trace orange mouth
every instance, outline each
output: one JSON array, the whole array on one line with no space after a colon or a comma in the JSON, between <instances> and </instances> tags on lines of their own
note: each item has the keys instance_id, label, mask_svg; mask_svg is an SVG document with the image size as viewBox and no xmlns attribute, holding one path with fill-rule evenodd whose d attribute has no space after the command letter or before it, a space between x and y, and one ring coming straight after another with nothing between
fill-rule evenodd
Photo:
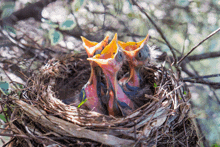
<instances>
[{"instance_id":1,"label":"orange mouth","mask_svg":"<svg viewBox=\"0 0 220 147\"><path fill-rule=\"evenodd\" d=\"M102 54L98 54L96 55L92 58L87 58L87 60L92 61L93 61L99 65L100 67L108 69L111 67L108 66L110 62L110 60L113 60L118 51L117 42L117 32L111 42L107 45L101 53Z\"/></svg>"},{"instance_id":2,"label":"orange mouth","mask_svg":"<svg viewBox=\"0 0 220 147\"><path fill-rule=\"evenodd\" d=\"M149 37L149 35L147 35L142 41L138 42L125 42L127 43L120 41L118 41L118 43L121 47L122 49L128 51L132 51L137 49L144 43L148 41Z\"/></svg>"},{"instance_id":3,"label":"orange mouth","mask_svg":"<svg viewBox=\"0 0 220 147\"><path fill-rule=\"evenodd\" d=\"M99 43L90 41L85 38L81 36L82 42L83 40L83 45L87 53L88 57L93 57L96 51L99 50L101 51L107 46L109 37L110 36L106 36L103 41L102 41Z\"/></svg>"},{"instance_id":4,"label":"orange mouth","mask_svg":"<svg viewBox=\"0 0 220 147\"><path fill-rule=\"evenodd\" d=\"M122 50L126 56L129 62L130 61L135 62L132 60L136 60L134 58L142 48L144 45L145 44L146 44L149 38L149 35L147 35L142 41L138 42L125 42L127 43L120 41L118 41L118 44L121 46Z\"/></svg>"}]
</instances>

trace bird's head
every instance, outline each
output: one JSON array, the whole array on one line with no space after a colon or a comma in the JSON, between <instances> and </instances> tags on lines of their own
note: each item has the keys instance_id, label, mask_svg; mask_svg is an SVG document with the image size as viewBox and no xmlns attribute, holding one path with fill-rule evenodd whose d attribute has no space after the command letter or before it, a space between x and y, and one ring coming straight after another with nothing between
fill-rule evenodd
<instances>
[{"instance_id":1,"label":"bird's head","mask_svg":"<svg viewBox=\"0 0 220 147\"><path fill-rule=\"evenodd\" d=\"M104 49L101 53L96 55L92 58L87 58L87 60L93 61L95 62L102 68L103 72L107 72L111 74L117 74L117 73L120 69L123 63L123 56L122 52L118 51L117 40L117 34L115 34L114 38L112 40Z\"/></svg>"},{"instance_id":2,"label":"bird's head","mask_svg":"<svg viewBox=\"0 0 220 147\"><path fill-rule=\"evenodd\" d=\"M142 41L138 42L126 42L118 41L118 43L122 49L122 50L125 55L127 60L131 66L138 67L146 64L150 57L149 45L148 47L147 42L149 38L149 35L147 35Z\"/></svg>"}]
</instances>

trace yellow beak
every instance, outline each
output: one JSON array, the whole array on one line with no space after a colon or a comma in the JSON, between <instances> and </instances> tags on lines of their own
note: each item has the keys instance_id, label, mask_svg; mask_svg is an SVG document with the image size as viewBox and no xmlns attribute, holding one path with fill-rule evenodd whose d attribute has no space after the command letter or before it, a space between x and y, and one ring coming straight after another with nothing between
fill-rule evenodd
<instances>
[{"instance_id":1,"label":"yellow beak","mask_svg":"<svg viewBox=\"0 0 220 147\"><path fill-rule=\"evenodd\" d=\"M102 41L99 43L90 41L85 38L81 36L82 42L83 40L83 45L87 53L88 57L93 57L95 52L98 50L102 51L107 45L108 43L109 36L106 36L103 41Z\"/></svg>"},{"instance_id":2,"label":"yellow beak","mask_svg":"<svg viewBox=\"0 0 220 147\"><path fill-rule=\"evenodd\" d=\"M115 54L116 55L118 51L117 42L117 32L114 37L110 43L103 49L105 50L102 50L101 54L98 54L96 55L92 58L87 58L87 60L93 61L97 63L100 67L103 67L103 65L108 65L108 61L115 58Z\"/></svg>"},{"instance_id":3,"label":"yellow beak","mask_svg":"<svg viewBox=\"0 0 220 147\"><path fill-rule=\"evenodd\" d=\"M147 42L149 38L149 35L147 35L142 41L138 42L125 42L127 43L120 41L118 41L118 43L121 47L123 50L130 51L135 50L141 46L142 44Z\"/></svg>"}]
</instances>

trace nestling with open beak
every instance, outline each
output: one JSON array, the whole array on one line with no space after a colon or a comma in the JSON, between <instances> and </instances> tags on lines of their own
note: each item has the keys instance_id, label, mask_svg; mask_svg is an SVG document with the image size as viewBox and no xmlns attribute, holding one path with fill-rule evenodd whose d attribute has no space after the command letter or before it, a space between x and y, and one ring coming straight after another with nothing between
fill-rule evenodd
<instances>
[{"instance_id":1,"label":"nestling with open beak","mask_svg":"<svg viewBox=\"0 0 220 147\"><path fill-rule=\"evenodd\" d=\"M117 35L116 33L113 39L110 44L107 45L101 53L97 55L92 58L88 58L89 61L93 61L97 63L102 69L103 73L104 73L107 84L107 92L109 97L108 104L108 111L110 115L117 116L125 116L130 113L134 110L134 105L133 103L127 96L124 92L122 88L118 83L117 78L117 74L120 69L121 69L123 62L123 53L118 51L117 40Z\"/></svg>"},{"instance_id":2,"label":"nestling with open beak","mask_svg":"<svg viewBox=\"0 0 220 147\"><path fill-rule=\"evenodd\" d=\"M107 115L108 113L106 106L103 102L103 99L101 98L105 93L106 86L101 82L101 69L95 62L91 61L90 60L91 72L90 77L88 81L83 87L80 94L80 101L87 99L87 100L82 106L82 108L87 108L90 110L92 110ZM95 42L92 42L83 37L81 37L83 41L83 45L86 50L88 57L92 57L97 54L100 54L103 49L107 46L109 36L106 36L104 40L99 43Z\"/></svg>"},{"instance_id":3,"label":"nestling with open beak","mask_svg":"<svg viewBox=\"0 0 220 147\"><path fill-rule=\"evenodd\" d=\"M139 69L147 63L150 58L150 52L149 47L147 44L147 43L149 36L147 35L145 39L139 42L127 42L127 43L120 41L118 41L118 43L122 49L122 50L126 57L126 59L128 62L130 70L130 74L129 76L125 75L119 82L123 86L126 91L137 91L141 85L142 79Z\"/></svg>"}]
</instances>

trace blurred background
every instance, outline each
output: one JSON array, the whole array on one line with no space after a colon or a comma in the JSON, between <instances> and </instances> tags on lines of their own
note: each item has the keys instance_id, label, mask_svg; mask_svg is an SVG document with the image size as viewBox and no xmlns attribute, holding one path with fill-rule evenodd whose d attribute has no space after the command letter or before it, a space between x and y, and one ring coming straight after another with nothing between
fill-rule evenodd
<instances>
[{"instance_id":1,"label":"blurred background","mask_svg":"<svg viewBox=\"0 0 220 147\"><path fill-rule=\"evenodd\" d=\"M220 21L220 0L140 0L136 1L126 0L0 0L0 7L1 24L0 35L0 82L1 89L5 85L5 81L9 83L13 81L20 85L25 85L26 80L43 65L50 59L58 56L84 52L80 36L83 36L92 41L101 41L106 35L110 35L110 40L116 32L120 41L141 41L148 33L150 36L149 45L155 46L160 50L167 53L172 62L174 58L170 48L173 50L178 60L215 30L219 31ZM200 45L184 60L180 66L182 80L188 84L192 97L192 112L189 117L196 118L194 123L201 135L198 144L205 146L220 145L220 70L220 33L218 32ZM6 93L15 88L9 84L9 91L5 91ZM4 119L2 114L1 116L3 125Z\"/></svg>"}]
</instances>

